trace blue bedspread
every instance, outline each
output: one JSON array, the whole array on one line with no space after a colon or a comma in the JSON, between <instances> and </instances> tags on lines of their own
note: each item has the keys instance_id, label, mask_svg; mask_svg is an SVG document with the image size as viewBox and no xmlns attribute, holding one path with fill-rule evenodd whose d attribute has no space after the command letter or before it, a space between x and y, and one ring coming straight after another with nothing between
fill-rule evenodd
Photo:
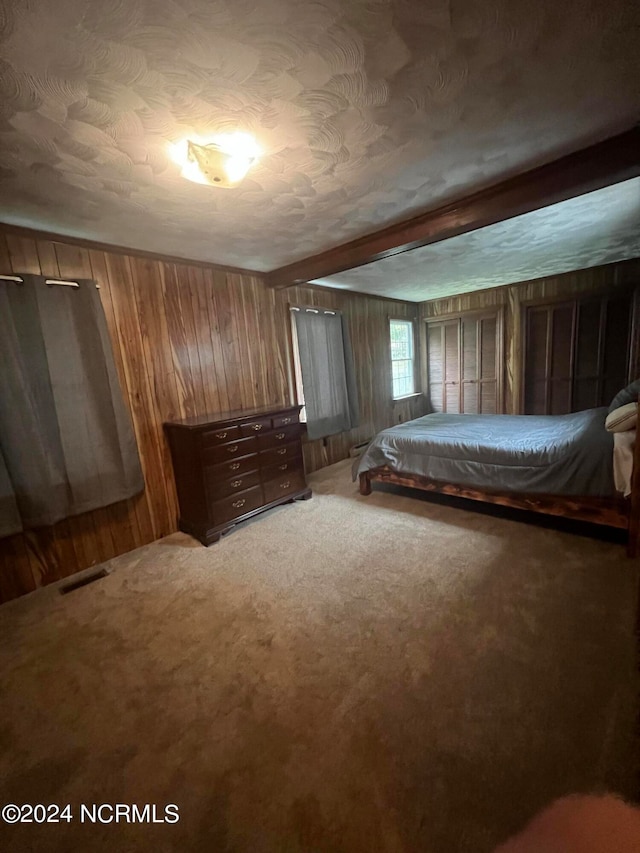
<instances>
[{"instance_id":1,"label":"blue bedspread","mask_svg":"<svg viewBox=\"0 0 640 853\"><path fill-rule=\"evenodd\" d=\"M436 480L484 489L565 495L611 496L615 494L613 475L613 438L605 428L606 408L597 408L565 415L537 416L431 414L382 431L375 438L361 458L357 474L385 464L399 472L423 476Z\"/></svg>"}]
</instances>

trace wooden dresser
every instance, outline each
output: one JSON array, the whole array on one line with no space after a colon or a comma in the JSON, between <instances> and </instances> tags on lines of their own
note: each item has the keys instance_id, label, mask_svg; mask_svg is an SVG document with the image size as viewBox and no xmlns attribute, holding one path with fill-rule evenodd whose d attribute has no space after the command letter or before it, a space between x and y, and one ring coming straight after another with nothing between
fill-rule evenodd
<instances>
[{"instance_id":1,"label":"wooden dresser","mask_svg":"<svg viewBox=\"0 0 640 853\"><path fill-rule=\"evenodd\" d=\"M312 494L305 481L299 418L300 405L284 408L269 407L225 413L215 417L199 417L164 424L170 445L180 508L179 528L207 545L214 543L237 523L279 504L298 499L308 499Z\"/></svg>"}]
</instances>

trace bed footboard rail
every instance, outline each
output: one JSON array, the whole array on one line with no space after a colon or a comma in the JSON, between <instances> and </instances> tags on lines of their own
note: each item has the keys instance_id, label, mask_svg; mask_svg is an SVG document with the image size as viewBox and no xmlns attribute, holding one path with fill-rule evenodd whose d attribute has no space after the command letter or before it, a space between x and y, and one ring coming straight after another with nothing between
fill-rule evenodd
<instances>
[{"instance_id":1,"label":"bed footboard rail","mask_svg":"<svg viewBox=\"0 0 640 853\"><path fill-rule=\"evenodd\" d=\"M436 481L420 476L397 472L384 465L360 475L360 494L370 494L372 482L380 482L409 487L423 491L431 492L523 510L623 529L629 532L629 555L632 545L639 546L640 528L640 481L633 501L618 496L609 498L586 496L562 496L558 495L492 491L475 489L457 484ZM634 539L630 526L632 519L636 525ZM640 472L640 458L637 466Z\"/></svg>"}]
</instances>

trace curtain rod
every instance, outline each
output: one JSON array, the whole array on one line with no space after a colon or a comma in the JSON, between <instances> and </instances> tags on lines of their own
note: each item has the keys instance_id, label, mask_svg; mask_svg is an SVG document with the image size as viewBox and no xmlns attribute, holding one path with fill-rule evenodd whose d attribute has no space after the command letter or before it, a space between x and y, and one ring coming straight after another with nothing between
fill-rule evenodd
<instances>
[{"instance_id":1,"label":"curtain rod","mask_svg":"<svg viewBox=\"0 0 640 853\"><path fill-rule=\"evenodd\" d=\"M45 278L45 284L50 285L57 285L79 287L79 283L76 281L55 279L51 278ZM0 280L12 281L23 284L24 280L21 276L0 274ZM100 285L96 283L96 289L100 289Z\"/></svg>"},{"instance_id":2,"label":"curtain rod","mask_svg":"<svg viewBox=\"0 0 640 853\"><path fill-rule=\"evenodd\" d=\"M326 309L302 308L294 306L290 306L290 311L304 311L308 313L313 313L317 314L322 313L332 315L336 315L338 312Z\"/></svg>"}]
</instances>

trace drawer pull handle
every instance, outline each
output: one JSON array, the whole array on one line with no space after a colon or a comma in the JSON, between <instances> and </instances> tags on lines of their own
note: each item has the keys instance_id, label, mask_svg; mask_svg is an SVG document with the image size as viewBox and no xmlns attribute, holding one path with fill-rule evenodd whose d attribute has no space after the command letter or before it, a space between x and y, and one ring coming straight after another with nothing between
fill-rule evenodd
<instances>
[{"instance_id":1,"label":"drawer pull handle","mask_svg":"<svg viewBox=\"0 0 640 853\"><path fill-rule=\"evenodd\" d=\"M277 452L279 455L283 455L287 453L287 448L280 448L282 449L278 449Z\"/></svg>"},{"instance_id":2,"label":"drawer pull handle","mask_svg":"<svg viewBox=\"0 0 640 853\"><path fill-rule=\"evenodd\" d=\"M237 488L242 484L243 480L241 479L237 480L235 480L231 482L231 486L234 488Z\"/></svg>"},{"instance_id":3,"label":"drawer pull handle","mask_svg":"<svg viewBox=\"0 0 640 853\"><path fill-rule=\"evenodd\" d=\"M258 423L252 425L252 429L255 431L258 431L262 429L263 425Z\"/></svg>"},{"instance_id":4,"label":"drawer pull handle","mask_svg":"<svg viewBox=\"0 0 640 853\"><path fill-rule=\"evenodd\" d=\"M281 482L280 487L282 489L289 488L291 484L290 481L287 481L282 483Z\"/></svg>"},{"instance_id":5,"label":"drawer pull handle","mask_svg":"<svg viewBox=\"0 0 640 853\"><path fill-rule=\"evenodd\" d=\"M223 439L227 437L228 433L225 431L226 432L215 433L215 437L219 439Z\"/></svg>"},{"instance_id":6,"label":"drawer pull handle","mask_svg":"<svg viewBox=\"0 0 640 853\"><path fill-rule=\"evenodd\" d=\"M277 433L275 437L280 440L284 438L286 434L283 432L279 433Z\"/></svg>"},{"instance_id":7,"label":"drawer pull handle","mask_svg":"<svg viewBox=\"0 0 640 853\"><path fill-rule=\"evenodd\" d=\"M240 463L239 462L235 462L230 464L230 470L235 470L239 469L240 465Z\"/></svg>"},{"instance_id":8,"label":"drawer pull handle","mask_svg":"<svg viewBox=\"0 0 640 853\"><path fill-rule=\"evenodd\" d=\"M279 466L279 470L285 471L288 467L288 463L286 463Z\"/></svg>"},{"instance_id":9,"label":"drawer pull handle","mask_svg":"<svg viewBox=\"0 0 640 853\"><path fill-rule=\"evenodd\" d=\"M246 499L242 499L232 503L233 508L240 508L244 506L246 502Z\"/></svg>"},{"instance_id":10,"label":"drawer pull handle","mask_svg":"<svg viewBox=\"0 0 640 853\"><path fill-rule=\"evenodd\" d=\"M239 445L235 444L227 447L227 452L232 453L236 452L238 448L238 446Z\"/></svg>"},{"instance_id":11,"label":"drawer pull handle","mask_svg":"<svg viewBox=\"0 0 640 853\"><path fill-rule=\"evenodd\" d=\"M290 417L286 417L282 419L282 424L290 424L292 419Z\"/></svg>"}]
</instances>

